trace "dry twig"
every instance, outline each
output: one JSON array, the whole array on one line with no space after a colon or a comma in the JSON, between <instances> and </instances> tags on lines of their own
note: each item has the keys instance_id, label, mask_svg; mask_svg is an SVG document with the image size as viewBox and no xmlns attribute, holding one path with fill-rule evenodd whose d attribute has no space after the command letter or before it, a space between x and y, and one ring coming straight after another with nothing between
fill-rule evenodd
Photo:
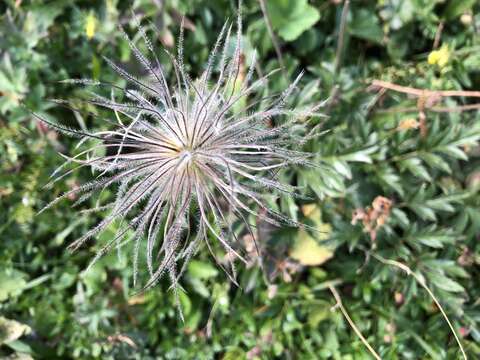
<instances>
[{"instance_id":1,"label":"dry twig","mask_svg":"<svg viewBox=\"0 0 480 360\"><path fill-rule=\"evenodd\" d=\"M444 27L444 21L441 21L438 26L436 31L433 45L433 49L439 48L438 47L440 43L441 37Z\"/></svg>"},{"instance_id":2,"label":"dry twig","mask_svg":"<svg viewBox=\"0 0 480 360\"><path fill-rule=\"evenodd\" d=\"M450 329L453 334L462 354L463 358L467 360L467 357L463 347L458 336L455 331L452 324L449 319L440 303L426 283L423 277L420 276L413 272L410 267L400 262L394 260L386 259L377 254L372 252L371 255L377 260L384 264L396 267L406 272L407 275L411 275L427 292L434 302L440 311L442 315L446 321Z\"/></svg>"},{"instance_id":3,"label":"dry twig","mask_svg":"<svg viewBox=\"0 0 480 360\"><path fill-rule=\"evenodd\" d=\"M381 360L381 358L371 346L361 333L360 331L353 321L344 307L341 298L339 294L333 285L329 284L329 288L333 295L336 301L336 304L334 308L337 307L339 308L349 324L365 346L373 356L376 360Z\"/></svg>"},{"instance_id":4,"label":"dry twig","mask_svg":"<svg viewBox=\"0 0 480 360\"><path fill-rule=\"evenodd\" d=\"M373 88L382 88L419 97L433 98L444 97L480 97L480 91L474 91L452 90L437 90L421 89L410 87L403 86L392 83L385 81L374 79L371 84Z\"/></svg>"},{"instance_id":5,"label":"dry twig","mask_svg":"<svg viewBox=\"0 0 480 360\"><path fill-rule=\"evenodd\" d=\"M480 109L480 103L460 106L451 108L443 107L435 107L436 104L446 97L471 97L480 98L480 91L447 90L437 90L421 89L399 85L381 80L373 80L371 84L370 89L390 90L406 94L417 98L417 104L416 108L411 108L399 109L396 111L410 111L414 110L418 111L419 117L420 131L422 136L426 136L427 130L426 122L427 118L425 112L429 110L436 112L459 112L469 110Z\"/></svg>"},{"instance_id":6,"label":"dry twig","mask_svg":"<svg viewBox=\"0 0 480 360\"><path fill-rule=\"evenodd\" d=\"M473 104L463 105L455 107L448 107L434 106L426 110L439 113L444 113L459 112L475 110L480 110L480 103L476 103L478 104ZM395 108L377 110L380 113L396 113L400 112L409 113L418 111L418 107L393 107Z\"/></svg>"}]
</instances>

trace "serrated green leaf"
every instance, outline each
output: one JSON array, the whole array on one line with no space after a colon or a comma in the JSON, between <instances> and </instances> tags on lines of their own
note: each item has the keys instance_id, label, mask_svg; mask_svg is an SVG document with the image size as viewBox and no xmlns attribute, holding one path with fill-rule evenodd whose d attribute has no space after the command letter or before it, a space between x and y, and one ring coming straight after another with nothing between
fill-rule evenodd
<instances>
[{"instance_id":1,"label":"serrated green leaf","mask_svg":"<svg viewBox=\"0 0 480 360\"><path fill-rule=\"evenodd\" d=\"M464 292L465 290L462 285L461 285L455 281L443 275L431 272L427 272L427 276L431 283L439 288L448 292L458 293L459 292Z\"/></svg>"},{"instance_id":2,"label":"serrated green leaf","mask_svg":"<svg viewBox=\"0 0 480 360\"><path fill-rule=\"evenodd\" d=\"M437 233L438 234L422 234L414 236L414 240L418 241L424 245L429 246L435 248L440 248L444 247L444 244L447 243L453 242L454 238L453 240L451 236L446 235L442 235Z\"/></svg>"},{"instance_id":3,"label":"serrated green leaf","mask_svg":"<svg viewBox=\"0 0 480 360\"><path fill-rule=\"evenodd\" d=\"M392 210L392 213L395 218L399 221L402 226L407 227L410 223L409 219L405 212L399 209L394 207Z\"/></svg>"},{"instance_id":4,"label":"serrated green leaf","mask_svg":"<svg viewBox=\"0 0 480 360\"><path fill-rule=\"evenodd\" d=\"M451 173L451 169L449 164L441 157L432 153L421 153L419 156L430 166L434 168L436 168L446 172L450 174Z\"/></svg>"},{"instance_id":5,"label":"serrated green leaf","mask_svg":"<svg viewBox=\"0 0 480 360\"><path fill-rule=\"evenodd\" d=\"M425 180L429 181L433 180L432 179L428 172L422 164L421 160L418 158L408 158L399 162L400 166L407 169L414 175Z\"/></svg>"}]
</instances>

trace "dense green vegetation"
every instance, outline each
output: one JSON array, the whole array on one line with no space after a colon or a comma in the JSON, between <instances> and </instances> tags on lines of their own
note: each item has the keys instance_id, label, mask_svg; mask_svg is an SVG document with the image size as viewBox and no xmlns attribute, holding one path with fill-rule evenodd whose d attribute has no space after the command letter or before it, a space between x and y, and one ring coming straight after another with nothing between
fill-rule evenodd
<instances>
[{"instance_id":1,"label":"dense green vegetation","mask_svg":"<svg viewBox=\"0 0 480 360\"><path fill-rule=\"evenodd\" d=\"M461 359L461 351L438 306L421 284L427 285L445 310L470 359L480 358L480 166L478 94L419 92L414 89L472 91L480 89L480 5L474 0L265 0L265 8L276 40L272 41L261 7L262 1L247 0L243 7L245 59L256 49L259 55L258 73L265 73L284 64L286 70L274 74L268 92L282 91L304 69L305 73L291 107L325 100L322 137L308 143L305 150L313 152L318 168L293 167L282 173L282 181L300 185L310 201L283 196L272 204L289 216L319 228L319 234L291 228L273 229L257 222L258 239L265 257L262 271L248 235L241 238L251 255L251 266L238 265L240 288L231 283L204 248L199 251L182 280L181 302L186 322L180 322L168 281L143 294L132 288L132 269L129 250L104 257L86 276L81 274L100 245L93 241L72 255L65 247L102 218L79 213L83 205L72 209L74 198L67 199L36 217L35 213L61 193L91 179L91 172L83 170L61 180L51 191L42 189L52 171L64 161L58 153L75 154L75 141L37 122L30 111L70 127L100 129L105 126L88 113L100 111L77 101L89 89L58 81L71 78L94 78L126 85L101 57L111 57L139 76L144 75L116 25L122 24L131 35L137 33L131 10L138 14L157 47L175 50L181 19L185 15L185 63L193 77L201 73L225 19L235 19L237 5L235 0L36 1L8 0L0 5L0 358L163 359L368 359L372 357L336 305L335 290L357 327L382 359ZM83 111L77 113L48 101L57 98L69 100ZM408 266L416 276L409 275L388 261L394 260ZM165 52L158 53L173 78ZM116 232L113 227L99 236L105 240ZM388 89L393 84L407 87L396 89Z\"/></svg>"}]
</instances>

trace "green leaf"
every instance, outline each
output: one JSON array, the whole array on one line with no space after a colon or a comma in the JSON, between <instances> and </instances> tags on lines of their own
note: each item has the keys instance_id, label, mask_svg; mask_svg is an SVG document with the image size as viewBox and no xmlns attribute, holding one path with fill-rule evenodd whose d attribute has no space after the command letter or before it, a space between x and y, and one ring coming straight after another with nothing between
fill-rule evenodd
<instances>
[{"instance_id":1,"label":"green leaf","mask_svg":"<svg viewBox=\"0 0 480 360\"><path fill-rule=\"evenodd\" d=\"M19 105L19 103L23 100L28 89L27 73L25 68L12 65L10 57L8 53L6 53L1 60L0 65L0 113L4 114L9 110L11 110Z\"/></svg>"},{"instance_id":2,"label":"green leaf","mask_svg":"<svg viewBox=\"0 0 480 360\"><path fill-rule=\"evenodd\" d=\"M32 354L33 350L29 344L25 342L19 340L15 340L11 342L8 342L6 345L17 352L23 354ZM28 356L27 358L23 358L23 360L29 359Z\"/></svg>"},{"instance_id":3,"label":"green leaf","mask_svg":"<svg viewBox=\"0 0 480 360\"><path fill-rule=\"evenodd\" d=\"M214 277L218 275L218 270L213 266L210 263L204 262L197 260L193 260L189 263L188 268L188 272L192 277L200 279L208 279Z\"/></svg>"},{"instance_id":4,"label":"green leaf","mask_svg":"<svg viewBox=\"0 0 480 360\"><path fill-rule=\"evenodd\" d=\"M447 277L446 276L431 272L428 272L426 275L432 283L433 284L439 288L448 292L458 293L459 292L464 292L465 290L462 285L461 285L455 281Z\"/></svg>"},{"instance_id":5,"label":"green leaf","mask_svg":"<svg viewBox=\"0 0 480 360\"><path fill-rule=\"evenodd\" d=\"M432 359L433 360L440 360L442 359L438 353L425 341L419 336L415 333L411 332L409 332L410 334L425 351L426 352L427 352Z\"/></svg>"},{"instance_id":6,"label":"green leaf","mask_svg":"<svg viewBox=\"0 0 480 360\"><path fill-rule=\"evenodd\" d=\"M384 37L383 31L380 26L379 21L375 13L366 9L360 9L359 11L355 12L352 18L352 22L348 25L348 31L350 35L370 41L376 43L380 44Z\"/></svg>"},{"instance_id":7,"label":"green leaf","mask_svg":"<svg viewBox=\"0 0 480 360\"><path fill-rule=\"evenodd\" d=\"M391 188L398 193L398 194L402 196L404 195L404 191L401 184L401 179L394 171L391 167L387 166L385 167L378 167L376 168L377 172L378 180L386 186Z\"/></svg>"},{"instance_id":8,"label":"green leaf","mask_svg":"<svg viewBox=\"0 0 480 360\"><path fill-rule=\"evenodd\" d=\"M296 39L305 31L313 26L320 18L320 14L316 8L308 4L307 0L269 0L267 3L267 9L273 27L284 40L288 41L292 41Z\"/></svg>"},{"instance_id":9,"label":"green leaf","mask_svg":"<svg viewBox=\"0 0 480 360\"><path fill-rule=\"evenodd\" d=\"M417 204L409 204L409 207L423 219L426 220L436 221L436 216L434 211L430 208L426 206Z\"/></svg>"},{"instance_id":10,"label":"green leaf","mask_svg":"<svg viewBox=\"0 0 480 360\"><path fill-rule=\"evenodd\" d=\"M461 193L448 195L439 197L434 199L428 200L425 203L427 206L435 210L439 210L443 211L452 212L455 210L451 203L461 203L462 200L466 199L472 195L466 191Z\"/></svg>"},{"instance_id":11,"label":"green leaf","mask_svg":"<svg viewBox=\"0 0 480 360\"><path fill-rule=\"evenodd\" d=\"M53 25L55 18L61 14L68 3L66 0L56 1L55 6L44 5L42 4L37 4L30 7L25 19L22 30L28 45L32 48L36 46L40 40L48 35L48 28Z\"/></svg>"},{"instance_id":12,"label":"green leaf","mask_svg":"<svg viewBox=\"0 0 480 360\"><path fill-rule=\"evenodd\" d=\"M55 244L58 245L62 245L67 236L71 234L72 232L77 226L85 221L85 218L81 217L79 217L79 218L73 221L64 229L58 233L56 235L54 239Z\"/></svg>"},{"instance_id":13,"label":"green leaf","mask_svg":"<svg viewBox=\"0 0 480 360\"><path fill-rule=\"evenodd\" d=\"M444 16L447 20L451 20L461 15L467 11L472 9L473 5L478 1L476 0L450 0L444 12Z\"/></svg>"},{"instance_id":14,"label":"green leaf","mask_svg":"<svg viewBox=\"0 0 480 360\"><path fill-rule=\"evenodd\" d=\"M450 174L451 173L451 169L448 163L441 157L432 153L427 153L421 152L423 153L420 153L419 157L423 160L430 166L446 172Z\"/></svg>"},{"instance_id":15,"label":"green leaf","mask_svg":"<svg viewBox=\"0 0 480 360\"><path fill-rule=\"evenodd\" d=\"M404 160L399 163L400 167L403 168L407 169L414 175L427 181L431 181L432 179L425 167L422 165L422 161L418 158L409 158Z\"/></svg>"},{"instance_id":16,"label":"green leaf","mask_svg":"<svg viewBox=\"0 0 480 360\"><path fill-rule=\"evenodd\" d=\"M0 301L4 301L12 296L16 296L22 293L26 284L26 274L20 271L13 269L5 269L0 271Z\"/></svg>"},{"instance_id":17,"label":"green leaf","mask_svg":"<svg viewBox=\"0 0 480 360\"><path fill-rule=\"evenodd\" d=\"M454 241L454 237L450 235L446 234L442 235L441 233L428 233L426 234L420 234L416 236L414 236L414 240L418 241L424 245L429 246L435 248L441 248L443 247L445 243L450 243Z\"/></svg>"},{"instance_id":18,"label":"green leaf","mask_svg":"<svg viewBox=\"0 0 480 360\"><path fill-rule=\"evenodd\" d=\"M369 146L369 147L347 153L342 154L336 157L345 161L370 163L372 163L372 159L369 155L377 151L378 150L378 146Z\"/></svg>"},{"instance_id":19,"label":"green leaf","mask_svg":"<svg viewBox=\"0 0 480 360\"><path fill-rule=\"evenodd\" d=\"M440 149L441 152L448 155L461 160L468 160L468 157L463 150L459 149L458 147L454 145L449 145L451 146L447 146Z\"/></svg>"},{"instance_id":20,"label":"green leaf","mask_svg":"<svg viewBox=\"0 0 480 360\"><path fill-rule=\"evenodd\" d=\"M308 316L307 320L310 326L316 328L319 324L321 322L329 318L332 314L331 309L331 304L325 301L317 301L311 305L308 312Z\"/></svg>"},{"instance_id":21,"label":"green leaf","mask_svg":"<svg viewBox=\"0 0 480 360\"><path fill-rule=\"evenodd\" d=\"M239 347L230 347L223 356L222 359L225 360L242 360L247 358L245 352Z\"/></svg>"},{"instance_id":22,"label":"green leaf","mask_svg":"<svg viewBox=\"0 0 480 360\"><path fill-rule=\"evenodd\" d=\"M392 213L392 214L398 221L403 227L408 227L410 223L410 222L406 213L403 211L397 208L393 208Z\"/></svg>"},{"instance_id":23,"label":"green leaf","mask_svg":"<svg viewBox=\"0 0 480 360\"><path fill-rule=\"evenodd\" d=\"M347 179L351 179L352 175L351 170L346 161L341 160L337 160L335 161L334 161L332 165L333 165L334 169Z\"/></svg>"}]
</instances>

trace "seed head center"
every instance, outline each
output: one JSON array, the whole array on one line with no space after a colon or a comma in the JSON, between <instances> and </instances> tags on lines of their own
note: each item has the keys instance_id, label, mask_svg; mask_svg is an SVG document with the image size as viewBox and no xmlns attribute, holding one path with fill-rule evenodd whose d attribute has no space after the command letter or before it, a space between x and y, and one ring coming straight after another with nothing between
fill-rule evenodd
<instances>
[{"instance_id":1,"label":"seed head center","mask_svg":"<svg viewBox=\"0 0 480 360\"><path fill-rule=\"evenodd\" d=\"M182 150L181 148L178 154L178 158L180 162L181 163L185 165L190 164L193 160L194 155L194 151L191 150L193 149L187 148L183 148Z\"/></svg>"}]
</instances>

